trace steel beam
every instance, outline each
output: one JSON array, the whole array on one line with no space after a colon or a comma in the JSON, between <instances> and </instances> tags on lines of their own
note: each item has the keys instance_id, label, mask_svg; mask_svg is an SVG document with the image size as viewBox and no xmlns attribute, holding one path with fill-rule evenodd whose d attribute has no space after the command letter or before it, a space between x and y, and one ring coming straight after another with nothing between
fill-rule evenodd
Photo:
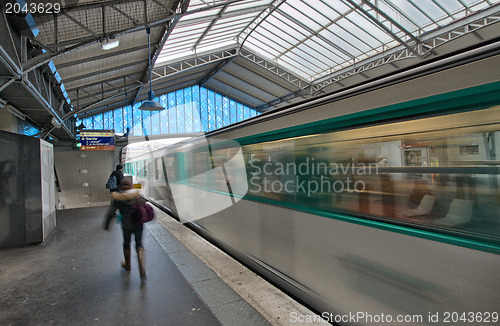
<instances>
[{"instance_id":1,"label":"steel beam","mask_svg":"<svg viewBox=\"0 0 500 326\"><path fill-rule=\"evenodd\" d=\"M111 33L103 34L96 34L89 29L89 33L94 33L95 36L76 44L69 46L54 53L45 53L30 59L25 63L23 65L23 72L26 73L63 55L73 52L90 45L99 42L101 42L109 38L115 38L121 35L139 31L148 28L152 28L162 26L175 19L179 19L186 15L210 10L229 4L243 1L245 0L230 0L222 2L218 2L214 4L192 10L188 12L178 13L162 19L144 23L144 24L131 28L122 29ZM75 22L79 26L83 24ZM67 17L72 17L74 22L74 17L68 16ZM64 11L65 14L68 11Z\"/></svg>"},{"instance_id":2,"label":"steel beam","mask_svg":"<svg viewBox=\"0 0 500 326\"><path fill-rule=\"evenodd\" d=\"M414 55L420 59L422 59L421 55L418 50L420 41L407 31L390 17L381 11L366 0L362 0L363 3L368 5L371 9L375 11L396 27L415 42L417 46L416 48L403 40L399 37L390 29L386 26L369 12L365 10L353 0L345 0L348 2L355 8L360 12L365 15L368 19L374 23L382 29L394 39L399 43L404 46L410 51L412 51Z\"/></svg>"},{"instance_id":3,"label":"steel beam","mask_svg":"<svg viewBox=\"0 0 500 326\"><path fill-rule=\"evenodd\" d=\"M256 64L277 76L301 89L305 88L310 87L310 83L299 77L289 72L283 68L276 64L270 62L251 52L246 48L240 50L240 56Z\"/></svg>"}]
</instances>

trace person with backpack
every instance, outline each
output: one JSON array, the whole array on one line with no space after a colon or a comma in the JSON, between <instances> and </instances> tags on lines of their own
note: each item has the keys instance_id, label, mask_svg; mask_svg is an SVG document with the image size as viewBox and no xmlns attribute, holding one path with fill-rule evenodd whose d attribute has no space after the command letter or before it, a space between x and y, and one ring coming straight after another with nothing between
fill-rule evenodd
<instances>
[{"instance_id":1,"label":"person with backpack","mask_svg":"<svg viewBox=\"0 0 500 326\"><path fill-rule=\"evenodd\" d=\"M117 192L119 191L119 185L123 182L124 178L123 171L122 173L123 167L120 163L116 166L116 170L111 173L106 184L106 189L110 189L110 193ZM109 225L111 221L116 215L116 208L113 199L111 199L110 205L106 213L105 218L103 223L103 227L105 230L109 230Z\"/></svg>"},{"instance_id":2,"label":"person with backpack","mask_svg":"<svg viewBox=\"0 0 500 326\"><path fill-rule=\"evenodd\" d=\"M116 165L116 170L111 173L106 184L106 188L111 190L109 191L112 192L118 192L119 190L119 186L123 180L124 176L122 171L124 167L120 164Z\"/></svg>"},{"instance_id":3,"label":"person with backpack","mask_svg":"<svg viewBox=\"0 0 500 326\"><path fill-rule=\"evenodd\" d=\"M130 271L131 267L130 261L131 257L131 237L134 233L135 244L141 281L146 281L145 263L144 258L145 252L142 243L143 222L141 219L141 215L133 210L144 203L143 199L139 195L139 191L132 188L132 183L128 180L123 180L120 188L120 192L112 192L111 195L122 217L123 245L124 262L120 264L126 271Z\"/></svg>"}]
</instances>

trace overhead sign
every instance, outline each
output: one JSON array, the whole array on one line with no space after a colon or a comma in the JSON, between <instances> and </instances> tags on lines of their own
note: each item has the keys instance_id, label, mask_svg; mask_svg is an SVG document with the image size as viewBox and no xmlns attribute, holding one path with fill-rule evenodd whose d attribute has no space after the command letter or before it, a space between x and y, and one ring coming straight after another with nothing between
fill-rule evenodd
<instances>
[{"instance_id":1,"label":"overhead sign","mask_svg":"<svg viewBox=\"0 0 500 326\"><path fill-rule=\"evenodd\" d=\"M85 131L80 133L81 146L80 150L115 150L115 136L114 132L110 131Z\"/></svg>"}]
</instances>

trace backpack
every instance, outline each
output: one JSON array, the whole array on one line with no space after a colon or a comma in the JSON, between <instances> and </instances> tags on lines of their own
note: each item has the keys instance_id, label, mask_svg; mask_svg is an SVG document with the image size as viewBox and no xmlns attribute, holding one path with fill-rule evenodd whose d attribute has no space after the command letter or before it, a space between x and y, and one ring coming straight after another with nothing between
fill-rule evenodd
<instances>
[{"instance_id":1,"label":"backpack","mask_svg":"<svg viewBox=\"0 0 500 326\"><path fill-rule=\"evenodd\" d=\"M116 176L112 174L111 174L106 184L106 188L109 189L116 189L118 188Z\"/></svg>"},{"instance_id":2,"label":"backpack","mask_svg":"<svg viewBox=\"0 0 500 326\"><path fill-rule=\"evenodd\" d=\"M148 204L144 202L132 206L131 208L130 215L134 220L142 224L150 221L154 219L155 214L153 208Z\"/></svg>"}]
</instances>

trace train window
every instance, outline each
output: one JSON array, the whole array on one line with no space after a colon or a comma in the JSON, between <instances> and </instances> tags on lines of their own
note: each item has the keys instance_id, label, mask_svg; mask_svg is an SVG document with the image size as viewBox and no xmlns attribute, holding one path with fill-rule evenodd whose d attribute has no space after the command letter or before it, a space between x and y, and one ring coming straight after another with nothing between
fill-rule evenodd
<instances>
[{"instance_id":1,"label":"train window","mask_svg":"<svg viewBox=\"0 0 500 326\"><path fill-rule=\"evenodd\" d=\"M161 160L160 158L156 158L154 167L155 169L155 180L160 180L162 177L162 165Z\"/></svg>"},{"instance_id":2,"label":"train window","mask_svg":"<svg viewBox=\"0 0 500 326\"><path fill-rule=\"evenodd\" d=\"M138 169L137 173L139 177L144 177L144 161L139 161L137 162L138 164Z\"/></svg>"},{"instance_id":3,"label":"train window","mask_svg":"<svg viewBox=\"0 0 500 326\"><path fill-rule=\"evenodd\" d=\"M143 167L143 177L146 178L148 177L149 173L149 165L148 161L144 160L142 161Z\"/></svg>"},{"instance_id":4,"label":"train window","mask_svg":"<svg viewBox=\"0 0 500 326\"><path fill-rule=\"evenodd\" d=\"M168 157L163 157L165 167L169 181L169 182L173 182L178 181L178 178L175 167L175 157L170 156Z\"/></svg>"},{"instance_id":5,"label":"train window","mask_svg":"<svg viewBox=\"0 0 500 326\"><path fill-rule=\"evenodd\" d=\"M484 110L480 113L473 112L394 123L328 133L245 145L243 149L246 159L249 196L272 199L311 207L316 209L350 214L389 221L397 221L436 228L456 230L484 236L500 238L500 220L497 213L500 208L499 184L500 158L500 107Z\"/></svg>"}]
</instances>

